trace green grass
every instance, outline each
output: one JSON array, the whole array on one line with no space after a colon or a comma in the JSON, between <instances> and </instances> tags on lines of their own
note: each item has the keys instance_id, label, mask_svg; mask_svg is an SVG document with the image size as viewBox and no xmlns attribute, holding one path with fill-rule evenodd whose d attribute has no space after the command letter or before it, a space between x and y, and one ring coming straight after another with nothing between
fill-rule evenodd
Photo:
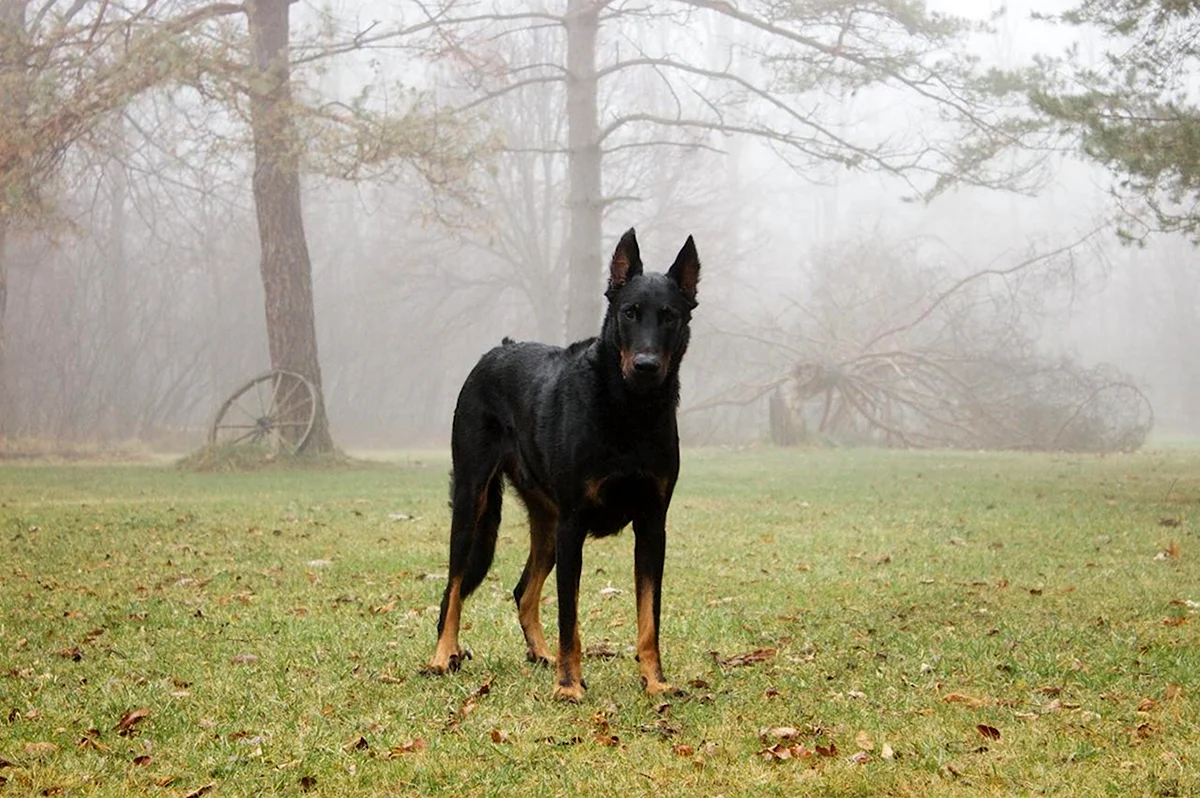
<instances>
[{"instance_id":1,"label":"green grass","mask_svg":"<svg viewBox=\"0 0 1200 798\"><path fill-rule=\"evenodd\" d=\"M0 780L0 795L184 795L213 784L212 795L800 795L1200 795L1200 545L1200 451L1183 450L1108 457L849 451L688 451L670 520L662 648L668 675L690 693L662 707L642 696L631 648L635 636L631 533L587 544L581 603L583 645L607 642L617 657L584 659L589 695L579 707L551 702L552 674L527 664L510 592L525 557L524 513L509 506L493 573L467 605L463 641L476 655L458 675L436 679L417 674L432 651L446 556L448 464L443 456L334 470L190 473L160 465L0 466ZM794 726L803 752L837 752L769 762L760 729ZM775 654L745 667L723 667L717 660L762 649ZM122 735L117 722L135 708L149 713ZM548 600L542 615L552 633L555 607ZM860 744L871 746L869 760L851 761Z\"/></svg>"}]
</instances>

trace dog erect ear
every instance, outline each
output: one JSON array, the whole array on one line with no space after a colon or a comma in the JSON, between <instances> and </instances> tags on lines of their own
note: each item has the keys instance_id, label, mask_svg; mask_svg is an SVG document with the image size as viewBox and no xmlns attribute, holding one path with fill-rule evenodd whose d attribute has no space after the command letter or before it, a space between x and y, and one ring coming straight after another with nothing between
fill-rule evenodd
<instances>
[{"instance_id":1,"label":"dog erect ear","mask_svg":"<svg viewBox=\"0 0 1200 798\"><path fill-rule=\"evenodd\" d=\"M638 245L634 228L630 228L621 238L614 252L610 267L610 273L607 294L611 296L612 292L624 286L635 276L642 274L643 268Z\"/></svg>"},{"instance_id":2,"label":"dog erect ear","mask_svg":"<svg viewBox=\"0 0 1200 798\"><path fill-rule=\"evenodd\" d=\"M694 308L697 303L696 296L700 273L700 264L693 238L690 234L669 271L667 276L676 283Z\"/></svg>"}]
</instances>

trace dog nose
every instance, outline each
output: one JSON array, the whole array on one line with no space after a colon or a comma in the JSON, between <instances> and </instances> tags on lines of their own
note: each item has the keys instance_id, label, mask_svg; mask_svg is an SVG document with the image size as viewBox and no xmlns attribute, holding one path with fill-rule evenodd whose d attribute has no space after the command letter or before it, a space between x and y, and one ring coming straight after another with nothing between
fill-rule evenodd
<instances>
[{"instance_id":1,"label":"dog nose","mask_svg":"<svg viewBox=\"0 0 1200 798\"><path fill-rule=\"evenodd\" d=\"M643 373L654 372L660 368L661 362L660 358L656 355L650 354L636 354L633 361L634 371Z\"/></svg>"}]
</instances>

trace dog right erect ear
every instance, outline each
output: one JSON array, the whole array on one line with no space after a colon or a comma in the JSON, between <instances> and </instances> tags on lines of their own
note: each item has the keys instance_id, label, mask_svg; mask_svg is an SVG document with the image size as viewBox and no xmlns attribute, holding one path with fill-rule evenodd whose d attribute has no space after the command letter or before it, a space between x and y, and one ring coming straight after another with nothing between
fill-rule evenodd
<instances>
[{"instance_id":1,"label":"dog right erect ear","mask_svg":"<svg viewBox=\"0 0 1200 798\"><path fill-rule=\"evenodd\" d=\"M638 245L634 228L630 228L621 238L614 252L610 267L608 287L606 294L611 297L612 293L627 284L634 277L643 273L643 268Z\"/></svg>"}]
</instances>

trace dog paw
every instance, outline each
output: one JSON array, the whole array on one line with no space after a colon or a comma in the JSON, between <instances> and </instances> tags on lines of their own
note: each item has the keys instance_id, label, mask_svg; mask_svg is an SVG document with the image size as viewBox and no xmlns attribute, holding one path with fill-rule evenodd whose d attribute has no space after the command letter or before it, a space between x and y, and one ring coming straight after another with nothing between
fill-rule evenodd
<instances>
[{"instance_id":1,"label":"dog paw","mask_svg":"<svg viewBox=\"0 0 1200 798\"><path fill-rule=\"evenodd\" d=\"M473 658L472 652L468 649L464 648L445 657L435 654L434 658L420 670L423 675L438 676L457 672L465 661Z\"/></svg>"},{"instance_id":2,"label":"dog paw","mask_svg":"<svg viewBox=\"0 0 1200 798\"><path fill-rule=\"evenodd\" d=\"M643 677L642 682L646 695L653 698L662 697L681 697L685 695L685 691L675 686L668 682L657 680L652 682Z\"/></svg>"},{"instance_id":3,"label":"dog paw","mask_svg":"<svg viewBox=\"0 0 1200 798\"><path fill-rule=\"evenodd\" d=\"M568 685L556 684L554 688L553 696L555 700L573 703L577 704L582 702L585 694L585 688L583 684L577 683Z\"/></svg>"},{"instance_id":4,"label":"dog paw","mask_svg":"<svg viewBox=\"0 0 1200 798\"><path fill-rule=\"evenodd\" d=\"M547 667L553 667L557 664L554 656L549 654L539 654L533 651L527 651L527 660L536 665Z\"/></svg>"}]
</instances>

